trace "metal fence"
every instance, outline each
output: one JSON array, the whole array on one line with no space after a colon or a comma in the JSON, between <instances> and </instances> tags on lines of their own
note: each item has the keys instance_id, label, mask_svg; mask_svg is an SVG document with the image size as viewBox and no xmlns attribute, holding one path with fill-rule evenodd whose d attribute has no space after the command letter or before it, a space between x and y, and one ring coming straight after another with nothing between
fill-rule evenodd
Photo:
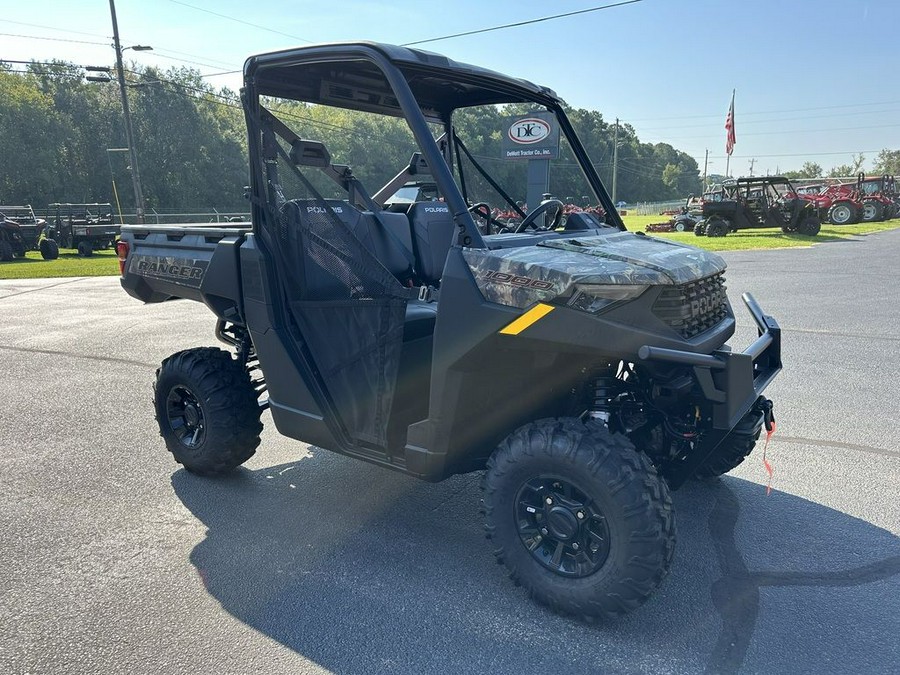
<instances>
[{"instance_id":1,"label":"metal fence","mask_svg":"<svg viewBox=\"0 0 900 675\"><path fill-rule=\"evenodd\" d=\"M214 207L198 207L186 211L182 209L158 209L150 208L145 211L145 223L161 225L187 223L221 223L250 221L250 212L237 210L221 210ZM124 211L120 214L114 210L114 220L116 224L137 224L138 220L135 211ZM55 217L56 212L52 209L35 209L35 216L48 219Z\"/></svg>"},{"instance_id":2,"label":"metal fence","mask_svg":"<svg viewBox=\"0 0 900 675\"><path fill-rule=\"evenodd\" d=\"M622 209L630 214L639 215L657 215L665 211L678 211L686 204L684 199L679 200L674 200L658 202L639 202L635 204L630 204Z\"/></svg>"}]
</instances>

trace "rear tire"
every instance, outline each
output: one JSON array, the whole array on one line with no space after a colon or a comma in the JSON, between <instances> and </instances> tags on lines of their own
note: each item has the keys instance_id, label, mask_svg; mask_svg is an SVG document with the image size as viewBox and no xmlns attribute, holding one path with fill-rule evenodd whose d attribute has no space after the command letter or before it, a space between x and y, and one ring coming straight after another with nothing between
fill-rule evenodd
<instances>
[{"instance_id":1,"label":"rear tire","mask_svg":"<svg viewBox=\"0 0 900 675\"><path fill-rule=\"evenodd\" d=\"M556 611L584 619L618 617L639 607L661 584L673 559L675 543L674 511L666 482L659 476L648 457L636 450L626 436L611 433L600 423L564 418L541 420L519 428L502 442L490 459L483 485L487 536L496 544L495 555L506 567L512 580L523 585L533 599Z\"/></svg>"},{"instance_id":2,"label":"rear tire","mask_svg":"<svg viewBox=\"0 0 900 675\"><path fill-rule=\"evenodd\" d=\"M92 256L93 252L93 247L90 241L82 241L78 243L77 248L78 254L84 257L88 257Z\"/></svg>"},{"instance_id":3,"label":"rear tire","mask_svg":"<svg viewBox=\"0 0 900 675\"><path fill-rule=\"evenodd\" d=\"M261 425L258 398L245 367L227 352L216 348L195 348L177 353L164 360L158 370L154 391L154 400L160 433L173 457L190 472L208 476L224 474L231 471L251 458L260 442Z\"/></svg>"},{"instance_id":4,"label":"rear tire","mask_svg":"<svg viewBox=\"0 0 900 675\"><path fill-rule=\"evenodd\" d=\"M56 241L52 239L42 239L39 244L40 254L44 260L53 260L59 258L59 248Z\"/></svg>"},{"instance_id":5,"label":"rear tire","mask_svg":"<svg viewBox=\"0 0 900 675\"><path fill-rule=\"evenodd\" d=\"M705 222L702 221L697 223L694 227L693 231L695 236L705 236Z\"/></svg>"},{"instance_id":6,"label":"rear tire","mask_svg":"<svg viewBox=\"0 0 900 675\"><path fill-rule=\"evenodd\" d=\"M728 223L724 219L720 219L711 219L706 226L706 235L709 237L723 237L727 235L730 229Z\"/></svg>"},{"instance_id":7,"label":"rear tire","mask_svg":"<svg viewBox=\"0 0 900 675\"><path fill-rule=\"evenodd\" d=\"M0 243L0 261L7 262L12 261L14 258L13 249L11 245L8 241L2 240Z\"/></svg>"}]
</instances>

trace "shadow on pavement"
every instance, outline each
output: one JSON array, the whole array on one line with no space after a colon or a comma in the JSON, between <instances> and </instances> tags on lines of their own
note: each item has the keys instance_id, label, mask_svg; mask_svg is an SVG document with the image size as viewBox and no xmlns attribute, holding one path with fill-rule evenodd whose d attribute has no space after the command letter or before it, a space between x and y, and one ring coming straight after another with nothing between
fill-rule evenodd
<instances>
[{"instance_id":1,"label":"shadow on pavement","mask_svg":"<svg viewBox=\"0 0 900 675\"><path fill-rule=\"evenodd\" d=\"M234 617L323 667L340 673L413 672L734 672L738 671L826 672L854 663L862 672L890 672L897 659L898 575L900 568L900 538L857 518L800 498L777 492L767 499L761 486L731 477L711 484L691 484L675 495L679 534L676 562L661 590L639 611L614 624L587 625L555 615L531 603L495 563L480 529L478 475L458 476L434 486L314 448L312 457L258 471L243 470L225 479L205 480L179 470L171 479L179 499L208 529L206 538L190 555L209 593Z\"/></svg>"}]
</instances>

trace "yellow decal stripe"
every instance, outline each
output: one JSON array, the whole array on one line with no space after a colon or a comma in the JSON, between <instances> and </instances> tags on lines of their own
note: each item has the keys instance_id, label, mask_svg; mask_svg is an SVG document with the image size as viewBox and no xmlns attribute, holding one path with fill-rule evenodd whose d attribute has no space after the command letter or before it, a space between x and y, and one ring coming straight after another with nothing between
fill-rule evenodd
<instances>
[{"instance_id":1,"label":"yellow decal stripe","mask_svg":"<svg viewBox=\"0 0 900 675\"><path fill-rule=\"evenodd\" d=\"M550 305L540 303L516 319L499 331L501 334L510 335L517 335L538 321L552 311L555 307Z\"/></svg>"}]
</instances>

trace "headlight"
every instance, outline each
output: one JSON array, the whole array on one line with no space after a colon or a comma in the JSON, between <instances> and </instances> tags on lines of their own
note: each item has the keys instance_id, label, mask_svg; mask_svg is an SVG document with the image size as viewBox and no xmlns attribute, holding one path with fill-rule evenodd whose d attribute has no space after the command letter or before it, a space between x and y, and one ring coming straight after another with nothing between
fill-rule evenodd
<instances>
[{"instance_id":1,"label":"headlight","mask_svg":"<svg viewBox=\"0 0 900 675\"><path fill-rule=\"evenodd\" d=\"M586 312L595 313L616 303L636 298L649 288L645 285L606 285L576 284L570 299L566 302L566 306Z\"/></svg>"}]
</instances>

